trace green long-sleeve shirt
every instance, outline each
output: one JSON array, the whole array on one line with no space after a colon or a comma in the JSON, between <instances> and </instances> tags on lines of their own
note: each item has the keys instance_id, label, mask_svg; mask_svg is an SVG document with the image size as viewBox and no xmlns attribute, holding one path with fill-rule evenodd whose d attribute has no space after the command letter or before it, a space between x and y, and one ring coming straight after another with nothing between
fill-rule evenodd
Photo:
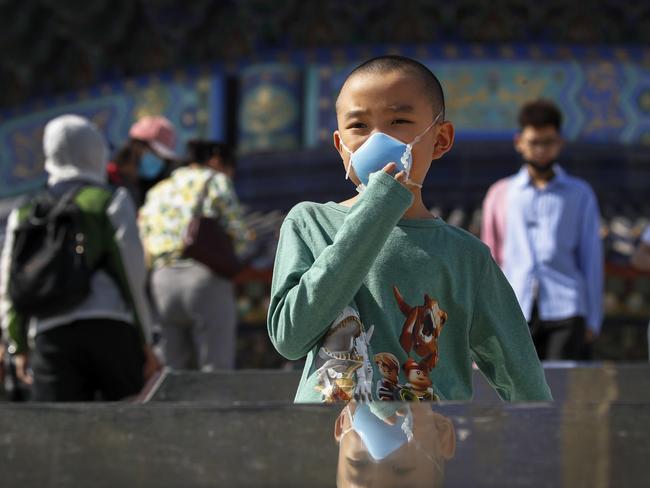
<instances>
[{"instance_id":1,"label":"green long-sleeve shirt","mask_svg":"<svg viewBox=\"0 0 650 488\"><path fill-rule=\"evenodd\" d=\"M507 401L551 400L551 395L533 345L528 327L511 288L491 256L488 248L470 234L439 219L423 220L400 219L413 200L411 193L386 173L373 174L369 185L352 208L333 203L321 204L305 202L293 207L283 224L275 263L268 320L269 335L277 350L289 360L308 356L296 397L296 402L317 402L323 400L324 381L347 388L346 378L356 378L354 371L361 363L372 369L371 391L375 398L439 398L443 400L464 400L472 397L472 360L476 363L500 396ZM349 306L355 311L369 340L363 355L358 347L350 349L360 330L353 328L351 338L343 339L352 355L331 354L327 340L348 327L349 321L339 325L337 317Z\"/></svg>"}]
</instances>

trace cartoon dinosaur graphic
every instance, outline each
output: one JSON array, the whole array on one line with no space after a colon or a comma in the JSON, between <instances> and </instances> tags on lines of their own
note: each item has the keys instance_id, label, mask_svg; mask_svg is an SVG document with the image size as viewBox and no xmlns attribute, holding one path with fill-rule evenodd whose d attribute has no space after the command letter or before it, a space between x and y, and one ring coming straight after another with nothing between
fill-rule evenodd
<instances>
[{"instance_id":1,"label":"cartoon dinosaur graphic","mask_svg":"<svg viewBox=\"0 0 650 488\"><path fill-rule=\"evenodd\" d=\"M431 298L425 293L424 298L424 305L412 307L402 297L397 287L393 285L393 291L399 307L406 319L403 325L400 341L401 346L408 355L413 349L422 359L418 364L426 374L437 365L438 357L438 346L437 341L448 317L447 313L440 308L437 300Z\"/></svg>"},{"instance_id":2,"label":"cartoon dinosaur graphic","mask_svg":"<svg viewBox=\"0 0 650 488\"><path fill-rule=\"evenodd\" d=\"M315 361L316 371L319 382L316 388L323 396L325 402L358 400L359 401L372 401L372 380L373 370L370 362L368 349L374 329L374 324L366 331L356 310L347 306L332 324L325 337Z\"/></svg>"}]
</instances>

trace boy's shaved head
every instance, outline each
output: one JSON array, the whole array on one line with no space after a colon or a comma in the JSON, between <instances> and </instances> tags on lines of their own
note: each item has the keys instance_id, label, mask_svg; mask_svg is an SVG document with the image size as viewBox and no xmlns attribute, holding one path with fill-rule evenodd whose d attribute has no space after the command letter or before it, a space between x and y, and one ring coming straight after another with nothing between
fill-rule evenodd
<instances>
[{"instance_id":1,"label":"boy's shaved head","mask_svg":"<svg viewBox=\"0 0 650 488\"><path fill-rule=\"evenodd\" d=\"M444 95L442 87L437 77L425 66L421 63L410 58L396 55L387 55L370 59L357 67L347 76L340 90L337 98L336 107L338 112L338 100L343 89L349 80L359 75L370 74L384 74L397 71L406 74L411 75L421 82L423 93L429 98L435 116L442 112L441 121L445 118L445 110Z\"/></svg>"}]
</instances>

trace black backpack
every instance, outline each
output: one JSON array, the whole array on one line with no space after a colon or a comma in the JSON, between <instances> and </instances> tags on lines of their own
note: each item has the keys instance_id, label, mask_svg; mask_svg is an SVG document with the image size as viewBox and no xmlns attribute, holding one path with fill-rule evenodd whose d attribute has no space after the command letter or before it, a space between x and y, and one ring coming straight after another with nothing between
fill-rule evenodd
<instances>
[{"instance_id":1,"label":"black backpack","mask_svg":"<svg viewBox=\"0 0 650 488\"><path fill-rule=\"evenodd\" d=\"M32 199L29 214L15 229L8 284L9 295L16 311L27 316L44 317L55 315L66 311L81 303L89 293L92 271L87 261L85 236L82 225L82 210L73 202L82 185L78 185L60 197L55 196L49 191L44 191Z\"/></svg>"}]
</instances>

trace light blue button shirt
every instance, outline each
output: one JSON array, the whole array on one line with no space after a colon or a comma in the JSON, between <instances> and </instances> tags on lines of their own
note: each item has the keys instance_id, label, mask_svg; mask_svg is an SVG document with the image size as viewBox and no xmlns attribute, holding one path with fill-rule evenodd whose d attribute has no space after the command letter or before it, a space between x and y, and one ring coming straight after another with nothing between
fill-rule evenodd
<instances>
[{"instance_id":1,"label":"light blue button shirt","mask_svg":"<svg viewBox=\"0 0 650 488\"><path fill-rule=\"evenodd\" d=\"M542 189L534 187L526 166L510 179L507 189L503 271L513 288L526 318L530 321L534 300L537 295L538 311L541 320L560 320L576 316L584 317L589 328L596 334L600 331L603 314L603 250L599 232L600 216L597 200L592 189L585 181L568 175L559 165L554 165L555 177Z\"/></svg>"}]
</instances>

